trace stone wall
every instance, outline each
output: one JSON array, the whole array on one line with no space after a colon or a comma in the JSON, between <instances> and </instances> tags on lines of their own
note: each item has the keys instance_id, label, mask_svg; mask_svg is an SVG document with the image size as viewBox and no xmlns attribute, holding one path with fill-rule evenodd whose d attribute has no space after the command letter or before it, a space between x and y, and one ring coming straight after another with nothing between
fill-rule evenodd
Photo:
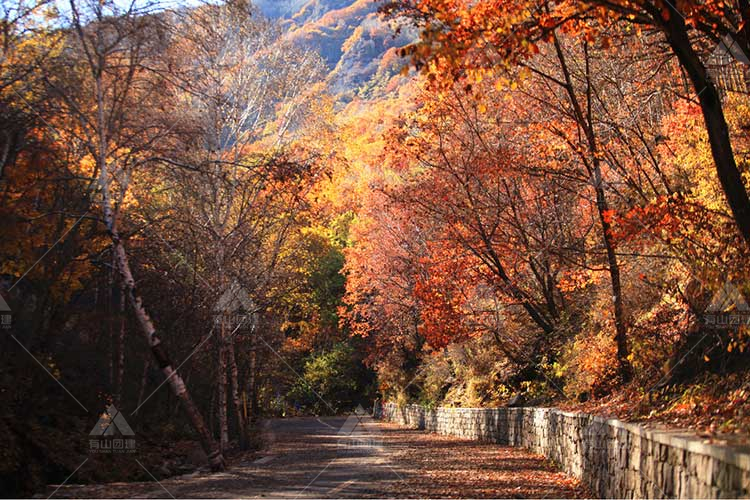
<instances>
[{"instance_id":1,"label":"stone wall","mask_svg":"<svg viewBox=\"0 0 750 500\"><path fill-rule=\"evenodd\" d=\"M430 409L415 405L399 407L393 404L386 404L375 408L376 417L415 428L487 442L523 447L552 459L564 470L587 484L595 496L609 498L750 498L750 447L730 446L712 443L688 432L650 430L642 426L580 413L573 413L547 408L442 408Z\"/></svg>"}]
</instances>

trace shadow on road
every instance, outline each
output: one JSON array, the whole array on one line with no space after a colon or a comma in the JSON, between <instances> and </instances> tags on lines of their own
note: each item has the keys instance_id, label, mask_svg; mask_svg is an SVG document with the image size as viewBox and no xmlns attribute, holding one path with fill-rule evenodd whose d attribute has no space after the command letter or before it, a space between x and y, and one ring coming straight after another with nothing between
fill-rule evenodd
<instances>
[{"instance_id":1,"label":"shadow on road","mask_svg":"<svg viewBox=\"0 0 750 500\"><path fill-rule=\"evenodd\" d=\"M522 450L427 433L361 418L354 421L345 417L310 418L270 419L265 427L270 444L262 457L253 461L234 464L225 472L217 474L198 473L155 482L94 485L64 485L53 496L59 498L171 498L259 498L316 498L409 497L454 498L458 497L549 498L573 498L587 495L578 482L564 475L545 459ZM52 485L44 498L55 490Z\"/></svg>"}]
</instances>

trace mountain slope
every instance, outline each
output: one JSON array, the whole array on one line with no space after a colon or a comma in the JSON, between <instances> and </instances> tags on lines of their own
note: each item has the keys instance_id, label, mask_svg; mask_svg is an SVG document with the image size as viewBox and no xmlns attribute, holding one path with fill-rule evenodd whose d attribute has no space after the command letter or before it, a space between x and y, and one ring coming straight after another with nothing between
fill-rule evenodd
<instances>
[{"instance_id":1,"label":"mountain slope","mask_svg":"<svg viewBox=\"0 0 750 500\"><path fill-rule=\"evenodd\" d=\"M412 41L416 35L407 31L395 36L393 31L377 12L380 3L376 0L258 0L256 4L266 16L280 19L287 32L287 37L295 43L319 52L329 68L328 83L331 91L345 101L358 96L371 98L393 86L388 83L397 76L404 63L396 54L396 49Z\"/></svg>"}]
</instances>

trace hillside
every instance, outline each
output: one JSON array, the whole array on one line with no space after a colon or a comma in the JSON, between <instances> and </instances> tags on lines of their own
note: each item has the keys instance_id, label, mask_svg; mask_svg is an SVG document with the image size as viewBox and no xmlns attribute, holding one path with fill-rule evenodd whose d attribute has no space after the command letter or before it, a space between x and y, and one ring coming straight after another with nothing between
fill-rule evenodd
<instances>
[{"instance_id":1,"label":"hillside","mask_svg":"<svg viewBox=\"0 0 750 500\"><path fill-rule=\"evenodd\" d=\"M379 2L375 0L311 0L307 1L291 0L279 2L268 0L261 0L255 3L266 16L281 20L287 31L287 36L297 44L318 51L329 67L328 81L331 91L345 102L358 95L367 98L376 96L385 90L390 80L397 76L404 63L397 57L396 50L414 40L415 34L404 30L399 36L378 15Z\"/></svg>"}]
</instances>

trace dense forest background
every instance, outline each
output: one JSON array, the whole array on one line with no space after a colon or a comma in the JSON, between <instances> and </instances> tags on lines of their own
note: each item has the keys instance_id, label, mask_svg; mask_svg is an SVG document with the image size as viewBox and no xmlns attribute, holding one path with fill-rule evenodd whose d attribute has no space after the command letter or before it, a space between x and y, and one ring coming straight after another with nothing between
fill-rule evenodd
<instances>
[{"instance_id":1,"label":"dense forest background","mask_svg":"<svg viewBox=\"0 0 750 500\"><path fill-rule=\"evenodd\" d=\"M16 0L2 2L0 73L0 282L3 328L0 373L0 491L26 495L69 476L89 454L89 431L111 403L123 413L137 435L139 460L164 477L209 463L216 470L234 455L259 447L262 417L342 413L380 400L466 406L550 404L632 419L650 419L709 432L748 433L750 288L748 271L750 118L747 9L739 2L516 2L295 0L178 5L138 2ZM149 479L147 471L119 455L98 455L76 481Z\"/></svg>"}]
</instances>

